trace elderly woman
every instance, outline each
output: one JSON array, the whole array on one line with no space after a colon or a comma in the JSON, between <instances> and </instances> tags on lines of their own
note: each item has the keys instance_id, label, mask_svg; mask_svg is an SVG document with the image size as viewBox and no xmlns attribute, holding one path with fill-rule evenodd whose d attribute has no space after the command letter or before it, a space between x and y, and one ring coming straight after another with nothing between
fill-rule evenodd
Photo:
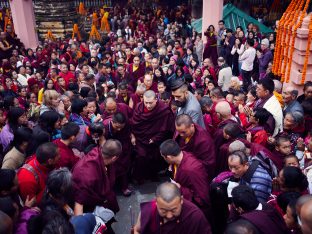
<instances>
[{"instance_id":1,"label":"elderly woman","mask_svg":"<svg viewBox=\"0 0 312 234\"><path fill-rule=\"evenodd\" d=\"M64 114L64 104L61 102L60 95L57 91L53 90L47 90L44 92L43 101L43 102L40 108L40 115L47 111L55 111L59 113L60 114Z\"/></svg>"},{"instance_id":2,"label":"elderly woman","mask_svg":"<svg viewBox=\"0 0 312 234\"><path fill-rule=\"evenodd\" d=\"M230 87L229 89L229 93L232 93L241 92L239 91L243 92L243 88L242 87L241 82L238 77L234 76L231 79Z\"/></svg>"},{"instance_id":3,"label":"elderly woman","mask_svg":"<svg viewBox=\"0 0 312 234\"><path fill-rule=\"evenodd\" d=\"M293 112L289 112L285 115L283 123L283 132L280 132L277 136L277 137L282 136L286 136L290 138L291 143L292 153L294 150L296 145L299 138L302 137L302 133L299 129L302 124L303 124L304 120L304 115L300 112L297 111ZM268 139L269 143L275 143L274 139L272 139L271 137Z\"/></svg>"}]
</instances>

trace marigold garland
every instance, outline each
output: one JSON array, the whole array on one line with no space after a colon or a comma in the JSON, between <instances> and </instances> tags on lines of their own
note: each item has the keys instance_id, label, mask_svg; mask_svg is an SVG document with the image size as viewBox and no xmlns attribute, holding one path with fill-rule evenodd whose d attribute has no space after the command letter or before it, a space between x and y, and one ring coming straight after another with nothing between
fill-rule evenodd
<instances>
[{"instance_id":1,"label":"marigold garland","mask_svg":"<svg viewBox=\"0 0 312 234\"><path fill-rule=\"evenodd\" d=\"M284 60L280 67L282 67L280 74L281 78L281 80L285 80L285 76L287 65L289 61L289 57L290 43L293 27L295 25L298 18L298 16L300 12L299 10L296 10L295 13L290 19L287 23L286 27L287 27L286 32L287 36L286 34L285 43L283 46L284 50L283 56L284 58ZM300 2L300 4L298 3L300 9L302 8L305 0L304 0Z\"/></svg>"},{"instance_id":2,"label":"marigold garland","mask_svg":"<svg viewBox=\"0 0 312 234\"><path fill-rule=\"evenodd\" d=\"M285 20L289 17L290 13L294 8L295 4L295 0L292 0L288 7L282 16L279 22L277 30L276 45L275 49L275 53L273 61L273 65L272 70L275 75L277 75L280 63L281 63L281 51L282 47L281 44L281 40L283 33L283 27Z\"/></svg>"},{"instance_id":3,"label":"marigold garland","mask_svg":"<svg viewBox=\"0 0 312 234\"><path fill-rule=\"evenodd\" d=\"M293 55L295 49L294 46L298 28L302 26L302 24L303 20L306 15L307 10L310 2L310 0L306 0L306 2L304 8L301 12L299 21L295 27L294 27L291 40L292 38L290 53L290 57L288 61L287 70L285 77L285 82L288 83L289 83L290 77L290 73L292 61Z\"/></svg>"},{"instance_id":4,"label":"marigold garland","mask_svg":"<svg viewBox=\"0 0 312 234\"><path fill-rule=\"evenodd\" d=\"M308 39L306 52L305 54L305 58L302 74L301 84L303 85L305 82L306 77L307 73L307 68L309 60L310 52L310 48L312 40L312 14L310 15L309 30Z\"/></svg>"}]
</instances>

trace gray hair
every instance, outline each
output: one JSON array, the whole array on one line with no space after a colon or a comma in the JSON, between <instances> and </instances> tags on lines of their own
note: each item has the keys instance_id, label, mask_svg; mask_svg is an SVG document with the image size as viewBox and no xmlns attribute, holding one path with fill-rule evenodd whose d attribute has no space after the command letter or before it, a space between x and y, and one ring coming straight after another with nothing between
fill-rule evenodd
<instances>
[{"instance_id":1,"label":"gray hair","mask_svg":"<svg viewBox=\"0 0 312 234\"><path fill-rule=\"evenodd\" d=\"M138 91L145 92L146 90L146 85L143 83L142 83L138 85L136 90Z\"/></svg>"},{"instance_id":2,"label":"gray hair","mask_svg":"<svg viewBox=\"0 0 312 234\"><path fill-rule=\"evenodd\" d=\"M152 97L156 99L156 94L153 90L149 90L144 93L144 97L148 98L152 98Z\"/></svg>"},{"instance_id":3,"label":"gray hair","mask_svg":"<svg viewBox=\"0 0 312 234\"><path fill-rule=\"evenodd\" d=\"M274 84L275 90L276 91L279 93L281 93L282 89L282 83L281 82L277 80L273 80Z\"/></svg>"},{"instance_id":4,"label":"gray hair","mask_svg":"<svg viewBox=\"0 0 312 234\"><path fill-rule=\"evenodd\" d=\"M300 124L302 123L304 119L304 115L300 112L299 111L296 111L292 112L287 112L285 116L288 115L290 115L296 124Z\"/></svg>"},{"instance_id":5,"label":"gray hair","mask_svg":"<svg viewBox=\"0 0 312 234\"><path fill-rule=\"evenodd\" d=\"M55 198L60 198L60 199L64 198L63 195L72 190L72 175L70 171L66 168L61 168L51 172L48 177L46 185L46 193L50 194L51 195Z\"/></svg>"},{"instance_id":6,"label":"gray hair","mask_svg":"<svg viewBox=\"0 0 312 234\"><path fill-rule=\"evenodd\" d=\"M236 151L241 151L245 153L246 153L246 147L244 143L238 140L236 140L230 144L228 149L229 153L230 154L231 154Z\"/></svg>"},{"instance_id":7,"label":"gray hair","mask_svg":"<svg viewBox=\"0 0 312 234\"><path fill-rule=\"evenodd\" d=\"M213 102L210 97L206 96L203 96L200 100L199 102L201 106L202 107L206 106L211 107L213 104Z\"/></svg>"}]
</instances>

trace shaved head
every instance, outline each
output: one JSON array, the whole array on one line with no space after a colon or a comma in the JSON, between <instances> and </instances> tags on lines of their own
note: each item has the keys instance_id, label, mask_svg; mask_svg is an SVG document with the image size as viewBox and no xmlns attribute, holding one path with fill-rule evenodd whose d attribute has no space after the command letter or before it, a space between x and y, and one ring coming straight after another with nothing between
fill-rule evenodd
<instances>
[{"instance_id":1,"label":"shaved head","mask_svg":"<svg viewBox=\"0 0 312 234\"><path fill-rule=\"evenodd\" d=\"M192 119L189 115L185 114L181 114L183 115L178 115L176 118L175 122L177 126L186 125L184 126L189 127L193 124L194 124L193 120Z\"/></svg>"},{"instance_id":2,"label":"shaved head","mask_svg":"<svg viewBox=\"0 0 312 234\"><path fill-rule=\"evenodd\" d=\"M303 204L302 208L301 209L300 216L302 224L301 227L303 233L312 233L312 201L310 198L310 200Z\"/></svg>"},{"instance_id":3,"label":"shaved head","mask_svg":"<svg viewBox=\"0 0 312 234\"><path fill-rule=\"evenodd\" d=\"M111 97L107 97L109 98L106 98L105 103L105 109L107 113L111 115L115 113L116 113L117 109L117 103L115 99Z\"/></svg>"},{"instance_id":4,"label":"shaved head","mask_svg":"<svg viewBox=\"0 0 312 234\"><path fill-rule=\"evenodd\" d=\"M236 151L239 151L246 152L246 147L244 143L238 140L236 140L230 144L229 147L229 154L231 154Z\"/></svg>"},{"instance_id":5,"label":"shaved head","mask_svg":"<svg viewBox=\"0 0 312 234\"><path fill-rule=\"evenodd\" d=\"M229 103L225 101L220 101L222 102L218 102L215 109L216 113L219 113L220 114L222 118L224 118L231 115L231 108Z\"/></svg>"},{"instance_id":6,"label":"shaved head","mask_svg":"<svg viewBox=\"0 0 312 234\"><path fill-rule=\"evenodd\" d=\"M115 156L120 156L122 152L122 147L121 143L117 140L113 139L110 139L106 141L102 148L102 153L104 158L111 158Z\"/></svg>"},{"instance_id":7,"label":"shaved head","mask_svg":"<svg viewBox=\"0 0 312 234\"><path fill-rule=\"evenodd\" d=\"M154 91L150 90L146 91L144 94L144 98L151 99L152 98L156 99L156 93Z\"/></svg>"},{"instance_id":8,"label":"shaved head","mask_svg":"<svg viewBox=\"0 0 312 234\"><path fill-rule=\"evenodd\" d=\"M159 197L163 200L168 203L172 202L176 197L181 198L181 192L179 188L174 184L173 183L165 182L167 183L163 183L157 187L156 194L156 198L160 198Z\"/></svg>"}]
</instances>

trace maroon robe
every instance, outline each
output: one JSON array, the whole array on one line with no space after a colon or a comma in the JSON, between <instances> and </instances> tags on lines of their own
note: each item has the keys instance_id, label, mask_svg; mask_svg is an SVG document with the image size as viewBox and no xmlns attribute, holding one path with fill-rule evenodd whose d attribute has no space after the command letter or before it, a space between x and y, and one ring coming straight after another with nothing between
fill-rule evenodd
<instances>
[{"instance_id":1,"label":"maroon robe","mask_svg":"<svg viewBox=\"0 0 312 234\"><path fill-rule=\"evenodd\" d=\"M137 105L137 104L141 102L141 97L135 93L133 94L132 94L130 98L132 99L133 105L133 109L135 109Z\"/></svg>"},{"instance_id":2,"label":"maroon robe","mask_svg":"<svg viewBox=\"0 0 312 234\"><path fill-rule=\"evenodd\" d=\"M128 121L132 116L132 109L130 107L123 103L117 103L117 109L116 113L119 112L125 115L125 116L127 120ZM101 113L102 111L102 116L103 120L107 119L112 117L112 114L107 113L105 109L105 103L102 103L100 107Z\"/></svg>"},{"instance_id":3,"label":"maroon robe","mask_svg":"<svg viewBox=\"0 0 312 234\"><path fill-rule=\"evenodd\" d=\"M128 121L126 124L124 128L120 131L113 131L112 124L111 120L106 123L104 123L105 129L105 133L104 135L106 139L116 139L120 141L122 145L122 153L119 157L114 164L114 165L116 172L116 177L120 177L122 190L124 190L128 188L128 182L127 173L129 172L131 164L131 159L132 147L130 135L131 134L131 130Z\"/></svg>"},{"instance_id":4,"label":"maroon robe","mask_svg":"<svg viewBox=\"0 0 312 234\"><path fill-rule=\"evenodd\" d=\"M283 169L284 165L284 160L286 156L282 154L278 151L275 150L275 148L272 152L272 160L276 167L277 167L278 171L281 171Z\"/></svg>"},{"instance_id":5,"label":"maroon robe","mask_svg":"<svg viewBox=\"0 0 312 234\"><path fill-rule=\"evenodd\" d=\"M223 157L220 156L221 148L221 146L229 142L225 139L223 133L223 128L229 123L236 123L234 120L230 119L220 122L214 134L213 138L214 138L216 154L217 156L216 160L216 164L215 175L218 175L224 169L224 165L227 165L227 160Z\"/></svg>"},{"instance_id":6,"label":"maroon robe","mask_svg":"<svg viewBox=\"0 0 312 234\"><path fill-rule=\"evenodd\" d=\"M212 234L211 229L209 224L200 209L190 202L186 200L184 200L182 205L182 209L179 217L171 221L164 223L163 218L159 214L157 208L156 201L141 203L141 222L140 233L145 234L207 234Z\"/></svg>"},{"instance_id":7,"label":"maroon robe","mask_svg":"<svg viewBox=\"0 0 312 234\"><path fill-rule=\"evenodd\" d=\"M119 211L119 208L115 193L112 188L115 182L115 171L113 165L105 167L101 152L101 151L98 147L94 147L89 153L76 163L73 169L72 173L72 177L74 192L74 200L84 206L84 212L93 212L95 206L103 206L115 212L115 213Z\"/></svg>"},{"instance_id":8,"label":"maroon robe","mask_svg":"<svg viewBox=\"0 0 312 234\"><path fill-rule=\"evenodd\" d=\"M135 91L136 88L138 79L144 76L145 72L145 68L144 64L140 64L137 70L133 71L133 63L129 65L128 70L131 82L131 86L132 85Z\"/></svg>"},{"instance_id":9,"label":"maroon robe","mask_svg":"<svg viewBox=\"0 0 312 234\"><path fill-rule=\"evenodd\" d=\"M208 216L210 210L209 185L208 174L202 162L196 158L191 154L187 152L183 152L183 158L179 166L178 166L173 179L181 185L181 192L184 198L192 202L196 205L202 210L204 214Z\"/></svg>"},{"instance_id":10,"label":"maroon robe","mask_svg":"<svg viewBox=\"0 0 312 234\"><path fill-rule=\"evenodd\" d=\"M116 98L116 102L118 103L122 103L128 105L129 105L130 98L132 94L132 92L128 91L127 94L126 100L120 95L119 94Z\"/></svg>"},{"instance_id":11,"label":"maroon robe","mask_svg":"<svg viewBox=\"0 0 312 234\"><path fill-rule=\"evenodd\" d=\"M215 148L213 139L211 137L207 131L200 126L196 124L194 124L195 128L195 132L193 136L191 138L188 143L185 143L185 140L179 136L178 132L176 132L174 138L175 140L179 145L183 151L186 151L191 153L198 159L202 162L205 167L206 171L208 174L210 182L213 178L215 172L216 160Z\"/></svg>"},{"instance_id":12,"label":"maroon robe","mask_svg":"<svg viewBox=\"0 0 312 234\"><path fill-rule=\"evenodd\" d=\"M139 103L136 107L134 111L131 124L132 132L136 138L136 144L135 148L136 154L136 162L134 176L139 180L146 179L146 175L154 176L160 168L157 168L164 162L161 157L159 151L159 146L164 140L172 138L174 130L174 115L171 110L168 106L161 102L157 101L157 103L153 110L150 111L146 110L143 102ZM153 143L149 144L149 139L153 139Z\"/></svg>"},{"instance_id":13,"label":"maroon robe","mask_svg":"<svg viewBox=\"0 0 312 234\"><path fill-rule=\"evenodd\" d=\"M258 230L260 234L285 234L290 233L286 226L286 225L281 215L274 208L267 204L262 204L264 209L260 210L256 210L242 214L241 218L245 219L252 223Z\"/></svg>"},{"instance_id":14,"label":"maroon robe","mask_svg":"<svg viewBox=\"0 0 312 234\"><path fill-rule=\"evenodd\" d=\"M57 139L52 142L58 147L59 151L60 158L55 168L66 167L70 170L72 169L75 164L79 161L79 157L76 156L71 148L63 143L60 139Z\"/></svg>"}]
</instances>

